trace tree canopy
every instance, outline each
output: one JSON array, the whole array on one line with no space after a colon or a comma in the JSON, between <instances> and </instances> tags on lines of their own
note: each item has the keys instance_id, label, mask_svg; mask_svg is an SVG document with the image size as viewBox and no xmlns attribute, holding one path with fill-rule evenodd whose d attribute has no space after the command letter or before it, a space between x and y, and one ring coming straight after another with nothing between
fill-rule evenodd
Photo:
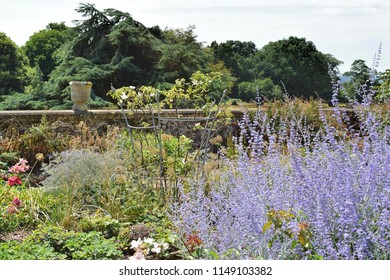
<instances>
[{"instance_id":1,"label":"tree canopy","mask_svg":"<svg viewBox=\"0 0 390 280\"><path fill-rule=\"evenodd\" d=\"M317 50L313 42L308 41L304 38L300 38L291 36L287 39L279 40L275 42L271 42L265 46L256 53L257 66L259 76L268 77L272 79L274 83L278 84L282 83L289 94L293 96L302 97L307 99L317 93L320 97L330 99L331 87L329 75L329 69L333 69L338 66L341 62L329 54L325 54Z\"/></svg>"},{"instance_id":2,"label":"tree canopy","mask_svg":"<svg viewBox=\"0 0 390 280\"><path fill-rule=\"evenodd\" d=\"M158 26L148 27L132 18L129 13L111 9L98 10L93 4L80 4L76 11L81 14L82 20L75 21L76 27L69 27L62 23L49 23L46 28L33 34L22 48L18 48L4 33L0 33L0 94L7 95L0 104L0 109L21 107L34 109L61 108L70 108L71 104L68 85L71 80L87 80L93 82L92 107L106 106L108 101L113 101L107 94L112 83L117 89L124 86L150 86L165 92L178 85L181 80L190 81L194 74L206 77L218 76L221 84L226 86L231 97L247 101L255 99L258 94L265 99L281 98L286 90L290 96L309 98L313 96L331 100L331 84L330 71L337 72L337 67L341 62L331 55L320 52L313 43L305 38L291 37L270 43L260 48L250 41L229 40L221 43L213 42L207 47L198 41L194 26L176 29L168 28L162 29ZM351 82L345 85L347 93L366 80L369 70L364 61L358 59L353 64L350 71L346 73L351 77ZM386 93L388 76L383 74L381 80L385 85L379 89ZM214 90L210 93L217 101L220 95ZM15 102L13 96L20 101Z\"/></svg>"},{"instance_id":3,"label":"tree canopy","mask_svg":"<svg viewBox=\"0 0 390 280\"><path fill-rule=\"evenodd\" d=\"M26 77L26 68L27 60L24 54L12 40L4 33L0 32L0 95L5 95L22 90L24 85L24 80Z\"/></svg>"},{"instance_id":4,"label":"tree canopy","mask_svg":"<svg viewBox=\"0 0 390 280\"><path fill-rule=\"evenodd\" d=\"M105 99L111 83L117 87L132 85L139 86L144 85L163 86L173 86L177 78L189 78L195 71L204 70L212 59L210 52L205 51L201 44L196 39L193 26L186 29L168 29L162 30L157 26L148 28L131 17L129 13L125 13L114 9L97 10L93 4L81 4L77 10L85 18L77 22L76 28L78 36L69 44L61 50L62 55L59 66L50 74L52 92L63 92L70 80L90 80L93 84L94 95Z\"/></svg>"},{"instance_id":5,"label":"tree canopy","mask_svg":"<svg viewBox=\"0 0 390 280\"><path fill-rule=\"evenodd\" d=\"M48 80L49 75L54 69L57 65L55 56L55 52L64 44L67 38L67 33L68 27L63 23L51 23L47 25L46 29L37 32L33 34L22 48L29 60L30 67L34 67L38 65L42 72L44 80Z\"/></svg>"}]
</instances>

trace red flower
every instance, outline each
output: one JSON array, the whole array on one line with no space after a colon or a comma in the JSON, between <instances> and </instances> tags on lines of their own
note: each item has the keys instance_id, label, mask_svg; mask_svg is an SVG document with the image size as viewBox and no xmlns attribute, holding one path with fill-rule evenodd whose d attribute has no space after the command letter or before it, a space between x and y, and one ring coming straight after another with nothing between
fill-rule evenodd
<instances>
[{"instance_id":1,"label":"red flower","mask_svg":"<svg viewBox=\"0 0 390 280\"><path fill-rule=\"evenodd\" d=\"M13 176L9 178L8 181L8 185L10 186L14 186L15 184L19 185L23 184L22 183L21 179L17 176Z\"/></svg>"},{"instance_id":2,"label":"red flower","mask_svg":"<svg viewBox=\"0 0 390 280\"><path fill-rule=\"evenodd\" d=\"M17 196L15 199L14 197L12 204L16 207L20 207L21 205L21 201Z\"/></svg>"}]
</instances>

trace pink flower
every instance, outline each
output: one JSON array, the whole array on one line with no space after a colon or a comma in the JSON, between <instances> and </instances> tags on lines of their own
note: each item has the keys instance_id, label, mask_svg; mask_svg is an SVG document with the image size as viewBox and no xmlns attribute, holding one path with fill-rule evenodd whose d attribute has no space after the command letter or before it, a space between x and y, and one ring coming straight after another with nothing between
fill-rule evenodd
<instances>
[{"instance_id":1,"label":"pink flower","mask_svg":"<svg viewBox=\"0 0 390 280\"><path fill-rule=\"evenodd\" d=\"M21 169L19 165L15 165L11 167L11 169L10 167L8 171L11 173L15 174L19 174L21 171Z\"/></svg>"},{"instance_id":2,"label":"pink flower","mask_svg":"<svg viewBox=\"0 0 390 280\"><path fill-rule=\"evenodd\" d=\"M145 260L145 257L143 253L139 250L138 250L134 253L135 254L128 259L130 260Z\"/></svg>"},{"instance_id":3,"label":"pink flower","mask_svg":"<svg viewBox=\"0 0 390 280\"><path fill-rule=\"evenodd\" d=\"M26 166L26 165L28 162L26 159L22 158L19 159L19 164L25 166Z\"/></svg>"},{"instance_id":4,"label":"pink flower","mask_svg":"<svg viewBox=\"0 0 390 280\"><path fill-rule=\"evenodd\" d=\"M21 205L21 201L17 196L15 199L14 197L12 204L16 207L20 207Z\"/></svg>"},{"instance_id":5,"label":"pink flower","mask_svg":"<svg viewBox=\"0 0 390 280\"><path fill-rule=\"evenodd\" d=\"M23 184L22 183L21 179L17 176L13 176L9 178L8 181L8 185L10 186L14 186L15 184L19 185Z\"/></svg>"},{"instance_id":6,"label":"pink flower","mask_svg":"<svg viewBox=\"0 0 390 280\"><path fill-rule=\"evenodd\" d=\"M6 210L7 210L8 213L13 214L19 211L18 210L14 205L10 205L12 206L8 206Z\"/></svg>"},{"instance_id":7,"label":"pink flower","mask_svg":"<svg viewBox=\"0 0 390 280\"><path fill-rule=\"evenodd\" d=\"M13 166L8 170L10 173L17 174L25 172L28 170L29 170L29 166L27 165L28 161L22 158L20 158L18 163Z\"/></svg>"}]
</instances>

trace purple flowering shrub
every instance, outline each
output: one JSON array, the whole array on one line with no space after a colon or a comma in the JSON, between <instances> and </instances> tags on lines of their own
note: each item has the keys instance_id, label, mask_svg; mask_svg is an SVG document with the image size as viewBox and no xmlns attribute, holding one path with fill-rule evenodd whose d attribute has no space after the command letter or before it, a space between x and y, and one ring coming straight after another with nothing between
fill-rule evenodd
<instances>
[{"instance_id":1,"label":"purple flowering shrub","mask_svg":"<svg viewBox=\"0 0 390 280\"><path fill-rule=\"evenodd\" d=\"M172 206L172 218L178 229L180 236L196 235L202 249L216 253L220 258L309 259L390 259L390 127L381 125L376 116L365 102L355 107L355 113L360 122L360 127L349 126L348 117L336 106L334 114L338 124L337 128L326 123L323 115L324 130L314 132L304 123L280 120L281 125L276 128L274 120L259 111L252 119L246 116L240 121L241 135L236 141L237 159L224 158L225 165L221 172L220 178L214 182L212 187L202 183L195 184L190 190L181 188L181 200Z\"/></svg>"}]
</instances>

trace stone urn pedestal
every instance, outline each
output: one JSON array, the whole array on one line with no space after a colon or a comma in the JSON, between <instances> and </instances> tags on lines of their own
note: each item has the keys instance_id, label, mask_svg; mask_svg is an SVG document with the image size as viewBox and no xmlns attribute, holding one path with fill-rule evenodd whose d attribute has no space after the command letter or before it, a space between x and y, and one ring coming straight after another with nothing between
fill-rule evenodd
<instances>
[{"instance_id":1,"label":"stone urn pedestal","mask_svg":"<svg viewBox=\"0 0 390 280\"><path fill-rule=\"evenodd\" d=\"M75 111L85 111L89 110L87 104L90 98L92 85L92 82L86 81L72 81L68 84L70 85L71 93L71 99L74 103L73 107L71 108Z\"/></svg>"}]
</instances>

